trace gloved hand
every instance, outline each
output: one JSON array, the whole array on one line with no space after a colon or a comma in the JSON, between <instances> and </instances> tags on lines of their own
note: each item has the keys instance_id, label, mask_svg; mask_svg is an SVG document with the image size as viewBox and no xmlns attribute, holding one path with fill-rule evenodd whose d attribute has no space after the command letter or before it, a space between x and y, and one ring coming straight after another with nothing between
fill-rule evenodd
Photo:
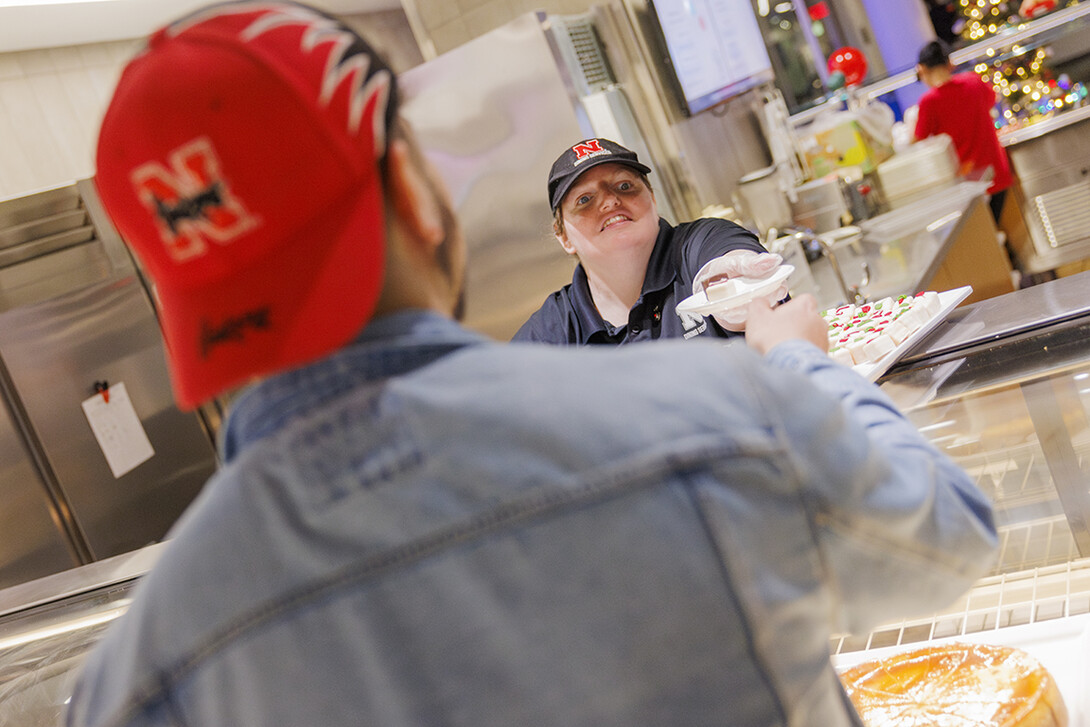
<instances>
[{"instance_id":1,"label":"gloved hand","mask_svg":"<svg viewBox=\"0 0 1090 727\"><path fill-rule=\"evenodd\" d=\"M774 253L759 253L748 250L734 250L711 260L700 269L694 278L693 287L694 294L702 290L706 281L714 277L724 276L728 279L733 278L762 279L769 277L782 263L782 257ZM716 321L727 330L736 331L745 331L746 305L713 315ZM769 305L773 305L787 296L788 288L785 282L760 298L768 301Z\"/></svg>"},{"instance_id":2,"label":"gloved hand","mask_svg":"<svg viewBox=\"0 0 1090 727\"><path fill-rule=\"evenodd\" d=\"M782 256L772 253L759 253L749 250L733 250L708 262L699 270L694 278L693 287L694 294L702 290L704 282L708 278L724 275L728 278L740 278L762 279L770 276L782 262Z\"/></svg>"}]
</instances>

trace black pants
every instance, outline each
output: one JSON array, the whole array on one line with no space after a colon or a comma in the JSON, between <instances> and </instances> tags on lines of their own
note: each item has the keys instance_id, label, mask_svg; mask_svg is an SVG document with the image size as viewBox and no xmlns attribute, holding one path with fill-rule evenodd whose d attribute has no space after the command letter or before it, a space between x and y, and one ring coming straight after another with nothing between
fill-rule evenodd
<instances>
[{"instance_id":1,"label":"black pants","mask_svg":"<svg viewBox=\"0 0 1090 727\"><path fill-rule=\"evenodd\" d=\"M1005 189L992 194L989 203L994 220L998 226L1004 204L1007 190Z\"/></svg>"},{"instance_id":2,"label":"black pants","mask_svg":"<svg viewBox=\"0 0 1090 727\"><path fill-rule=\"evenodd\" d=\"M999 223L1007 191L1005 189L992 194L989 201L989 205L998 230ZM1008 241L1004 241L1003 247L1014 270L1019 270L1019 266L1018 261Z\"/></svg>"}]
</instances>

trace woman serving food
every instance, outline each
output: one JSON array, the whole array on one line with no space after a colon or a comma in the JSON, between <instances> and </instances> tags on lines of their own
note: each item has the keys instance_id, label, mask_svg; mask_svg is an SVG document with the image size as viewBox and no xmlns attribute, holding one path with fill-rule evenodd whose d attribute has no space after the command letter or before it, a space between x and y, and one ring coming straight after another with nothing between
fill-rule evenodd
<instances>
[{"instance_id":1,"label":"woman serving food","mask_svg":"<svg viewBox=\"0 0 1090 727\"><path fill-rule=\"evenodd\" d=\"M563 345L624 344L651 339L705 335L727 337L744 331L744 321L725 313L708 317L678 313L676 304L705 289L705 282L720 283L733 278L764 279L772 275L781 262L780 256L768 253L752 232L728 220L705 218L673 226L659 216L653 190L647 176L652 170L638 160L636 153L608 139L592 137L565 150L552 165L548 181L554 235L565 251L579 259L571 282L549 296L512 338L517 341L535 341ZM765 297L776 302L786 296L786 286L778 286Z\"/></svg>"}]
</instances>

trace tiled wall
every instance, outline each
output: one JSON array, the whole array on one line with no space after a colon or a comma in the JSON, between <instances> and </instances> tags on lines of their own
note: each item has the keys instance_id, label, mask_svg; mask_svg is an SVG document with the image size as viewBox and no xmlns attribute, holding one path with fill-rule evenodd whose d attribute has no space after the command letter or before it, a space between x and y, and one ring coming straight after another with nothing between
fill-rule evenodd
<instances>
[{"instance_id":1,"label":"tiled wall","mask_svg":"<svg viewBox=\"0 0 1090 727\"><path fill-rule=\"evenodd\" d=\"M27 51L0 53L0 200L20 196L35 191L65 185L93 174L94 144L101 119L122 66L140 46L141 41L134 40ZM421 63L422 58L404 14L400 10L345 17L346 22L365 35L388 59L396 72Z\"/></svg>"},{"instance_id":2,"label":"tiled wall","mask_svg":"<svg viewBox=\"0 0 1090 727\"><path fill-rule=\"evenodd\" d=\"M121 67L137 46L136 41L127 41L0 54L0 200L34 191L63 185L91 175L93 168L93 141L102 115Z\"/></svg>"},{"instance_id":3,"label":"tiled wall","mask_svg":"<svg viewBox=\"0 0 1090 727\"><path fill-rule=\"evenodd\" d=\"M0 53L0 200L62 185L93 175L93 143L102 115L123 64L139 46L140 41L134 40L47 49ZM540 9L554 14L575 14L587 11L594 0L402 0L405 11L385 11L344 18L348 23L368 37L387 56L396 71L406 70L424 60L405 15L414 12L418 30L439 55L529 12Z\"/></svg>"},{"instance_id":4,"label":"tiled wall","mask_svg":"<svg viewBox=\"0 0 1090 727\"><path fill-rule=\"evenodd\" d=\"M595 0L401 0L408 13L415 12L417 20L427 38L433 45L437 55L459 46L528 12L540 10L555 14L575 14L587 11Z\"/></svg>"},{"instance_id":5,"label":"tiled wall","mask_svg":"<svg viewBox=\"0 0 1090 727\"><path fill-rule=\"evenodd\" d=\"M392 69L399 73L423 62L423 57L404 11L400 10L378 11L348 16L341 16L345 23L364 36L373 47L384 56Z\"/></svg>"}]
</instances>

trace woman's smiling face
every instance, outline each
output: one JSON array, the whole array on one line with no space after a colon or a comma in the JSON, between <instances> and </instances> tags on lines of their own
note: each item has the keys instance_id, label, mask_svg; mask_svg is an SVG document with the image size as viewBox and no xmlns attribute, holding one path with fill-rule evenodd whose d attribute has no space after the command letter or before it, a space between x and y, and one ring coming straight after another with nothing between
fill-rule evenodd
<instances>
[{"instance_id":1,"label":"woman's smiling face","mask_svg":"<svg viewBox=\"0 0 1090 727\"><path fill-rule=\"evenodd\" d=\"M569 190L560 205L564 221L563 231L556 236L566 251L577 255L589 273L622 257L638 252L646 259L654 245L659 229L659 221L654 195L640 173L624 164L606 163L594 167L583 174Z\"/></svg>"}]
</instances>

